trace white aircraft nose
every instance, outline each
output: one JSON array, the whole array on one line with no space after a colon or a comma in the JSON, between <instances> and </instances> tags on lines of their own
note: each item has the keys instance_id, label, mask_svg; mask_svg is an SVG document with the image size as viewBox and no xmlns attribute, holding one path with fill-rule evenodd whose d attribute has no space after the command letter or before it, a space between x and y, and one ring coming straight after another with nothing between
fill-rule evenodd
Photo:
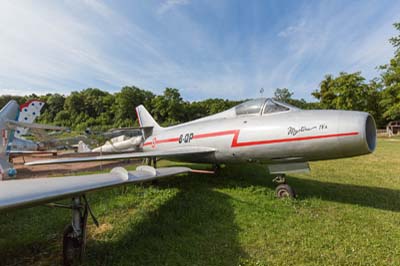
<instances>
[{"instance_id":1,"label":"white aircraft nose","mask_svg":"<svg viewBox=\"0 0 400 266\"><path fill-rule=\"evenodd\" d=\"M355 133L354 138L344 138L340 140L340 145L342 153L346 156L350 156L366 154L371 153L375 150L376 144L376 127L375 122L373 118L370 114L365 112L348 111L346 112L342 112L339 119L339 132L344 132Z\"/></svg>"}]
</instances>

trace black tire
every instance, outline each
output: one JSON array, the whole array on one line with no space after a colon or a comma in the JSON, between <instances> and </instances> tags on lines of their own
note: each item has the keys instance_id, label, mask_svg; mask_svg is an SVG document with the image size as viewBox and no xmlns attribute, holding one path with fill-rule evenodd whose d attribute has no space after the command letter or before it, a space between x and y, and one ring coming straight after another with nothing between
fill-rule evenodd
<instances>
[{"instance_id":1,"label":"black tire","mask_svg":"<svg viewBox=\"0 0 400 266\"><path fill-rule=\"evenodd\" d=\"M277 186L275 190L276 196L278 198L295 198L296 196L295 192L289 185L285 184L281 184Z\"/></svg>"},{"instance_id":2,"label":"black tire","mask_svg":"<svg viewBox=\"0 0 400 266\"><path fill-rule=\"evenodd\" d=\"M73 232L73 228L72 225L68 225L65 229L64 231L63 240L63 265L66 266L79 265L80 261L81 261L82 249L82 241L74 237L72 237Z\"/></svg>"}]
</instances>

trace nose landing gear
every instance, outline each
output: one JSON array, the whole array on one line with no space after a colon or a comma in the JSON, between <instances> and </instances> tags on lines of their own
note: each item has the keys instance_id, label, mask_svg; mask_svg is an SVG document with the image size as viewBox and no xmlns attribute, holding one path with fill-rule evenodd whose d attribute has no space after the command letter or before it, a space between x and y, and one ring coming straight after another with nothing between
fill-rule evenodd
<instances>
[{"instance_id":1,"label":"nose landing gear","mask_svg":"<svg viewBox=\"0 0 400 266\"><path fill-rule=\"evenodd\" d=\"M296 194L293 188L287 184L286 185L285 175L283 174L279 174L281 175L277 175L273 180L273 182L278 184L275 190L275 194L277 198L296 198Z\"/></svg>"}]
</instances>

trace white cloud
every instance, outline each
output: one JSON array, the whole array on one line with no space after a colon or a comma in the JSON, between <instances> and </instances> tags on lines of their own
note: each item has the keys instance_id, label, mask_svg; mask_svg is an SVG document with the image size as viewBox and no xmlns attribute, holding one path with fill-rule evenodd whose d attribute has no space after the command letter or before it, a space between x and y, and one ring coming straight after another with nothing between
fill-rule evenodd
<instances>
[{"instance_id":1,"label":"white cloud","mask_svg":"<svg viewBox=\"0 0 400 266\"><path fill-rule=\"evenodd\" d=\"M177 7L178 6L185 5L189 3L189 0L165 0L163 2L158 9L158 13L161 14L163 14Z\"/></svg>"},{"instance_id":2,"label":"white cloud","mask_svg":"<svg viewBox=\"0 0 400 266\"><path fill-rule=\"evenodd\" d=\"M170 71L178 71L176 65L165 57L157 48L157 40L137 26L127 20L102 3L92 0L86 0L84 5L79 5L74 1L66 2L66 6L54 4L50 2L16 2L6 1L1 4L0 13L0 78L1 94L6 92L4 88L15 88L23 93L42 92L53 92L52 88L62 91L78 90L101 83L104 89L116 88L129 84L144 86L151 84L154 80L161 79L161 74ZM110 50L116 42L129 53L136 53L135 58L140 62L131 62L125 58L115 56L115 51Z\"/></svg>"},{"instance_id":3,"label":"white cloud","mask_svg":"<svg viewBox=\"0 0 400 266\"><path fill-rule=\"evenodd\" d=\"M279 38L280 37L285 37L283 38L289 37L292 35L302 31L305 27L305 21L303 20L296 24L292 25L291 25L287 27L283 30L278 33Z\"/></svg>"},{"instance_id":4,"label":"white cloud","mask_svg":"<svg viewBox=\"0 0 400 266\"><path fill-rule=\"evenodd\" d=\"M341 71L349 72L360 71L368 79L378 76L375 67L388 61L393 56L393 49L387 40L396 33L392 25L398 15L400 5L395 5L383 15L376 16L381 12L372 6L355 4L349 5L344 9L336 5L323 3L318 6L305 7L296 14L292 14L301 22L291 24L279 32L278 36L284 38L286 43L281 49L285 51L274 65L258 69L256 77L257 82L261 84L267 84L273 88L280 87L286 87L295 92L297 97L304 97L311 100L310 92L317 88L324 75L329 74L337 75Z\"/></svg>"}]
</instances>

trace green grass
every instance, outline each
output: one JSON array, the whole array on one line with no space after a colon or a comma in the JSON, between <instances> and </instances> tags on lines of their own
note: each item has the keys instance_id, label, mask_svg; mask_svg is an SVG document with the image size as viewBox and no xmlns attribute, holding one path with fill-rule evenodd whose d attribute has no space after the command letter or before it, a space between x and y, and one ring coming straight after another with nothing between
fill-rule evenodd
<instances>
[{"instance_id":1,"label":"green grass","mask_svg":"<svg viewBox=\"0 0 400 266\"><path fill-rule=\"evenodd\" d=\"M128 187L126 193L120 188L89 194L89 200L101 224L97 229L90 221L86 265L400 265L400 140L380 139L375 154L355 158L311 163L312 174L295 174L288 176L287 180L297 191L299 198L295 200L279 200L274 198L274 186L264 167L257 165L228 165L217 176L193 174L177 176L162 180L155 184ZM0 214L0 265L60 265L62 229L70 220L69 210L37 207Z\"/></svg>"}]
</instances>

